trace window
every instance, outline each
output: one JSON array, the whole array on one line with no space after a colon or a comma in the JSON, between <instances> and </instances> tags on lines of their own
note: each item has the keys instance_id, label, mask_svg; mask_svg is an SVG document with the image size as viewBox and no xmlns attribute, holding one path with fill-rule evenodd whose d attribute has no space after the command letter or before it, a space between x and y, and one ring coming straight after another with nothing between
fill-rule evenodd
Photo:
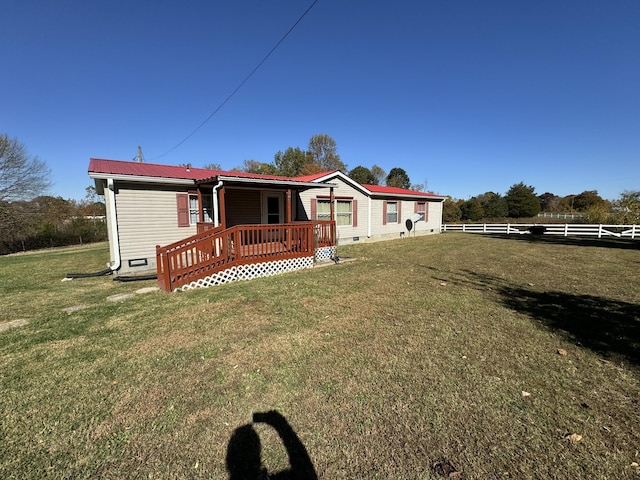
<instances>
[{"instance_id":1,"label":"window","mask_svg":"<svg viewBox=\"0 0 640 480\"><path fill-rule=\"evenodd\" d=\"M189 216L191 225L195 225L199 221L198 204L198 199L197 195L193 194L189 194Z\"/></svg>"},{"instance_id":2,"label":"window","mask_svg":"<svg viewBox=\"0 0 640 480\"><path fill-rule=\"evenodd\" d=\"M331 220L330 204L330 200L318 199L317 204L316 216L317 220L327 221Z\"/></svg>"},{"instance_id":3,"label":"window","mask_svg":"<svg viewBox=\"0 0 640 480\"><path fill-rule=\"evenodd\" d=\"M187 227L191 225L196 225L199 221L199 206L197 194L188 193L190 194L177 194L178 226L183 227ZM203 195L202 198L203 217L205 222L213 222L213 195Z\"/></svg>"},{"instance_id":4,"label":"window","mask_svg":"<svg viewBox=\"0 0 640 480\"><path fill-rule=\"evenodd\" d=\"M398 203L396 202L386 202L386 223L398 223Z\"/></svg>"},{"instance_id":5,"label":"window","mask_svg":"<svg viewBox=\"0 0 640 480\"><path fill-rule=\"evenodd\" d=\"M427 222L427 215L426 202L416 202L415 207L415 213L417 213L421 215L420 220Z\"/></svg>"},{"instance_id":6,"label":"window","mask_svg":"<svg viewBox=\"0 0 640 480\"><path fill-rule=\"evenodd\" d=\"M204 214L204 222L213 223L213 195L203 195L202 198Z\"/></svg>"},{"instance_id":7,"label":"window","mask_svg":"<svg viewBox=\"0 0 640 480\"><path fill-rule=\"evenodd\" d=\"M349 200L337 200L336 217L336 226L348 226L352 225L352 202Z\"/></svg>"},{"instance_id":8,"label":"window","mask_svg":"<svg viewBox=\"0 0 640 480\"><path fill-rule=\"evenodd\" d=\"M337 226L356 226L355 213L354 215L355 204L355 200L347 199L337 199L335 202L336 211L335 209L336 223ZM331 207L329 199L317 199L316 208L316 220L324 220L328 221L331 220Z\"/></svg>"}]
</instances>

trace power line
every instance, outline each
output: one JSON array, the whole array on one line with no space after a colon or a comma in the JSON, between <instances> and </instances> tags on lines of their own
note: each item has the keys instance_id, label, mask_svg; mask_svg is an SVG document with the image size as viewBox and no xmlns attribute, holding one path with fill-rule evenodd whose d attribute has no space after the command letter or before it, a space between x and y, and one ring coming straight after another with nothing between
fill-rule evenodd
<instances>
[{"instance_id":1,"label":"power line","mask_svg":"<svg viewBox=\"0 0 640 480\"><path fill-rule=\"evenodd\" d=\"M220 104L217 108L188 135L168 151L149 160L152 161L164 157L178 148L194 135L196 133L235 95L266 61L271 56L315 5L320 0L314 0L307 9L290 28L267 54L241 82Z\"/></svg>"}]
</instances>

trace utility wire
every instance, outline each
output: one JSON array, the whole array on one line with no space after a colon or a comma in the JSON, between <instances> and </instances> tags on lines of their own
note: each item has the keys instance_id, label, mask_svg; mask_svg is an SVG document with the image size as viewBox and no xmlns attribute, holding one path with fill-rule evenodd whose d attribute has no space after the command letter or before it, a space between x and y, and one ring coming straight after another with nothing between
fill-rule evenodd
<instances>
[{"instance_id":1,"label":"utility wire","mask_svg":"<svg viewBox=\"0 0 640 480\"><path fill-rule=\"evenodd\" d=\"M152 161L164 157L178 148L183 144L202 128L218 111L222 109L225 104L238 92L266 61L271 56L315 5L320 0L314 0L307 9L267 54L244 79L222 102L214 111L188 135L168 151L149 160Z\"/></svg>"}]
</instances>

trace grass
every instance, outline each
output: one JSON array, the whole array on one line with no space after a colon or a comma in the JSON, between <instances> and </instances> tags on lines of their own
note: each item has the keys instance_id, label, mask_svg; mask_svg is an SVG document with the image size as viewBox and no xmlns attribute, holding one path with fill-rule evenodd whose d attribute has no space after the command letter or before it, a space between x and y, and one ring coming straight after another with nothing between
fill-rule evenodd
<instances>
[{"instance_id":1,"label":"grass","mask_svg":"<svg viewBox=\"0 0 640 480\"><path fill-rule=\"evenodd\" d=\"M108 248L100 246L0 258L0 323L23 319L27 325L0 331L0 478L230 478L225 460L242 433L259 433L263 466L274 473L290 466L286 451L274 429L262 423L245 430L255 412L277 410L285 417L308 451L319 478L440 478L435 463L453 465L461 478L568 478L611 479L640 478L640 281L640 244L486 237L456 233L340 248L339 255L358 259L335 266L178 294L146 293L114 304L107 296L153 286L154 282L117 283L106 277L60 281L68 271L99 271L108 259ZM241 444L249 457L255 442Z\"/></svg>"}]
</instances>

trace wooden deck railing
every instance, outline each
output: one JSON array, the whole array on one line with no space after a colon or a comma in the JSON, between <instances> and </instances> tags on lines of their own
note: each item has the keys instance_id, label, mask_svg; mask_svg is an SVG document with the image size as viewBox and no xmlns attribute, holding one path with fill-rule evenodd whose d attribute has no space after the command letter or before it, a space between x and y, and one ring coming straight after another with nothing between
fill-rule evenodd
<instances>
[{"instance_id":1,"label":"wooden deck railing","mask_svg":"<svg viewBox=\"0 0 640 480\"><path fill-rule=\"evenodd\" d=\"M204 231L181 241L162 247L156 246L158 284L164 291L172 291L181 286L236 265L302 257L314 255L314 250L320 246L335 245L335 222L298 222L286 224L258 225L240 225L225 229L216 228Z\"/></svg>"},{"instance_id":2,"label":"wooden deck railing","mask_svg":"<svg viewBox=\"0 0 640 480\"><path fill-rule=\"evenodd\" d=\"M315 248L330 246L336 245L336 221L314 221L314 230Z\"/></svg>"}]
</instances>

